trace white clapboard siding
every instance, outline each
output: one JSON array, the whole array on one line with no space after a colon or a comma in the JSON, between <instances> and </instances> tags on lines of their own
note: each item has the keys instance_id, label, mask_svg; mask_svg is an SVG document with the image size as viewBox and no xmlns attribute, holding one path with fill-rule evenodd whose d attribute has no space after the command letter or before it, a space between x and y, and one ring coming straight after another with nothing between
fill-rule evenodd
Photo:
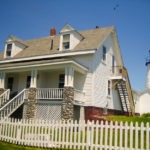
<instances>
[{"instance_id":1,"label":"white clapboard siding","mask_svg":"<svg viewBox=\"0 0 150 150\"><path fill-rule=\"evenodd\" d=\"M150 125L148 122L145 127L143 123L140 124L136 123L135 125L126 123L110 122L95 122L86 121L88 122L82 121L79 122L75 121L64 121L32 120L25 120L9 119L5 119L0 122L0 140L20 145L24 145L38 147L43 147L48 148L52 147L56 148L81 149L100 150L104 149L127 150L150 150Z\"/></svg>"}]
</instances>

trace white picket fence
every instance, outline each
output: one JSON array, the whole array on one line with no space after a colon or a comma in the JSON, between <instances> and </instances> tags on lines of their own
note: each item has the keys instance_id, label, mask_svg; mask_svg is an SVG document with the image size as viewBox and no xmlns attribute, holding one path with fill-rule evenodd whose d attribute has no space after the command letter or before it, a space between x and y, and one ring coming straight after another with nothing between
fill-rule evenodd
<instances>
[{"instance_id":1,"label":"white picket fence","mask_svg":"<svg viewBox=\"0 0 150 150\"><path fill-rule=\"evenodd\" d=\"M96 123L88 121L86 124L85 121L80 121L79 123L71 121L56 121L34 120L23 120L5 119L0 122L0 140L21 145L25 145L37 147L45 147L49 148L52 147L60 149L67 148L65 149L92 150L101 150L105 149L106 150L110 149L111 150L150 150L150 125L148 122L145 127L144 124L139 125L136 122L135 127L132 122L130 125L121 123L105 122L96 122Z\"/></svg>"}]
</instances>

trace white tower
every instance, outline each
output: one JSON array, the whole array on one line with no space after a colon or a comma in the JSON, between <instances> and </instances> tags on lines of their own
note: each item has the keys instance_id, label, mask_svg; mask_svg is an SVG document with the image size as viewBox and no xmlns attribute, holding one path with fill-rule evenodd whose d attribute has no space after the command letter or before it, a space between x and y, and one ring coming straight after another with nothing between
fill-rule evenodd
<instances>
[{"instance_id":1,"label":"white tower","mask_svg":"<svg viewBox=\"0 0 150 150\"><path fill-rule=\"evenodd\" d=\"M146 59L147 73L146 87L146 88L150 88L150 49L149 51L149 55Z\"/></svg>"}]
</instances>

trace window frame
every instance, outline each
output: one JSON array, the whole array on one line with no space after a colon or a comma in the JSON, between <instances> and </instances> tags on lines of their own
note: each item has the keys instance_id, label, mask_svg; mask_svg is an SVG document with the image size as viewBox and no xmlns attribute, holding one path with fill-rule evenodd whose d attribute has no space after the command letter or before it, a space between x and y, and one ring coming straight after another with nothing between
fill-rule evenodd
<instances>
[{"instance_id":1,"label":"window frame","mask_svg":"<svg viewBox=\"0 0 150 150\"><path fill-rule=\"evenodd\" d=\"M64 34L63 37L62 42L62 46L63 50L64 50L70 49L70 34Z\"/></svg>"},{"instance_id":2,"label":"window frame","mask_svg":"<svg viewBox=\"0 0 150 150\"><path fill-rule=\"evenodd\" d=\"M12 52L12 48L13 44L12 43L8 43L6 47L6 57L10 57Z\"/></svg>"},{"instance_id":3,"label":"window frame","mask_svg":"<svg viewBox=\"0 0 150 150\"><path fill-rule=\"evenodd\" d=\"M106 46L103 46L102 49L102 59L105 63L106 60L106 56L107 50Z\"/></svg>"},{"instance_id":4,"label":"window frame","mask_svg":"<svg viewBox=\"0 0 150 150\"><path fill-rule=\"evenodd\" d=\"M107 90L107 95L110 96L111 96L111 81L109 79L108 81L107 85L108 83Z\"/></svg>"}]
</instances>

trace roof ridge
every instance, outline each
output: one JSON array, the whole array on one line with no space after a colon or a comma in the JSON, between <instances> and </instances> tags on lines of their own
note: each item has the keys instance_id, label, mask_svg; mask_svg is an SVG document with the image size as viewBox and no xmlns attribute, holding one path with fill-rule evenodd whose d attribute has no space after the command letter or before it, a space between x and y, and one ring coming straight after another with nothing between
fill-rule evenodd
<instances>
[{"instance_id":1,"label":"roof ridge","mask_svg":"<svg viewBox=\"0 0 150 150\"><path fill-rule=\"evenodd\" d=\"M25 42L37 40L44 39L48 38L46 39L51 38L53 38L61 35L58 34L54 36L47 36L43 37L45 36L37 38L36 38L25 40L23 41Z\"/></svg>"},{"instance_id":2,"label":"roof ridge","mask_svg":"<svg viewBox=\"0 0 150 150\"><path fill-rule=\"evenodd\" d=\"M93 28L85 30L81 30L77 32L84 32L96 30L105 29L110 28L114 28L114 26L109 26L105 27Z\"/></svg>"}]
</instances>

